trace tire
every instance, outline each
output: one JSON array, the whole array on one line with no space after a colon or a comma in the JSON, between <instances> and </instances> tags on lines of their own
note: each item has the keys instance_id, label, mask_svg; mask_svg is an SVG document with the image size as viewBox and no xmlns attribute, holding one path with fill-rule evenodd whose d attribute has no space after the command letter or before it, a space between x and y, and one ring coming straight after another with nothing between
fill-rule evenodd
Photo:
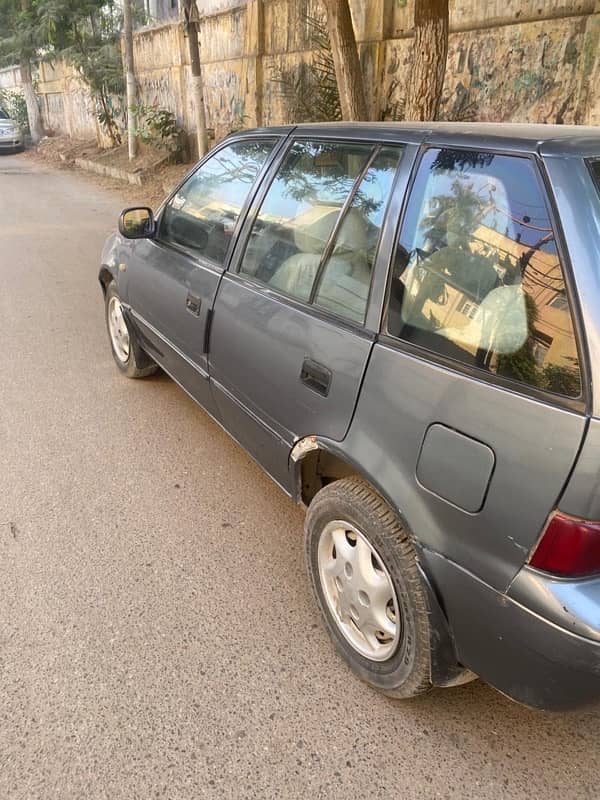
<instances>
[{"instance_id":1,"label":"tire","mask_svg":"<svg viewBox=\"0 0 600 800\"><path fill-rule=\"evenodd\" d=\"M327 629L337 650L356 674L372 687L394 698L411 698L432 689L430 629L427 596L417 564L415 551L406 532L387 504L362 479L351 477L331 483L316 494L308 509L305 525L305 553L311 585ZM381 623L386 627L374 633L373 628Z\"/></svg>"},{"instance_id":2,"label":"tire","mask_svg":"<svg viewBox=\"0 0 600 800\"><path fill-rule=\"evenodd\" d=\"M122 313L121 303L115 282L111 281L106 290L105 297L105 318L112 355L120 371L130 378L141 378L154 374L158 368L152 360L141 348L132 334L128 325Z\"/></svg>"}]
</instances>

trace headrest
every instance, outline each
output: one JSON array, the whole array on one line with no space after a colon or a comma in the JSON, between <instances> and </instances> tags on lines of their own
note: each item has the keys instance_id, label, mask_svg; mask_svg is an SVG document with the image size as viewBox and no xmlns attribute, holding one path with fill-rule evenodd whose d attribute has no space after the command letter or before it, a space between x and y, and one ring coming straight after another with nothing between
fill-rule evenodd
<instances>
[{"instance_id":1,"label":"headrest","mask_svg":"<svg viewBox=\"0 0 600 800\"><path fill-rule=\"evenodd\" d=\"M329 206L315 206L296 220L297 226L294 232L294 241L300 252L321 255L339 214L339 209L333 209Z\"/></svg>"},{"instance_id":2,"label":"headrest","mask_svg":"<svg viewBox=\"0 0 600 800\"><path fill-rule=\"evenodd\" d=\"M347 214L338 233L334 249L334 256L340 256L349 253L353 254L359 251L366 251L368 242L367 237L367 226L364 215L357 209L351 208Z\"/></svg>"},{"instance_id":3,"label":"headrest","mask_svg":"<svg viewBox=\"0 0 600 800\"><path fill-rule=\"evenodd\" d=\"M303 219L294 232L295 244L302 253L321 254L337 220L341 209L315 206L310 211L303 215ZM367 245L367 227L362 213L356 209L350 209L338 233L335 245L334 254L338 256L366 249Z\"/></svg>"}]
</instances>

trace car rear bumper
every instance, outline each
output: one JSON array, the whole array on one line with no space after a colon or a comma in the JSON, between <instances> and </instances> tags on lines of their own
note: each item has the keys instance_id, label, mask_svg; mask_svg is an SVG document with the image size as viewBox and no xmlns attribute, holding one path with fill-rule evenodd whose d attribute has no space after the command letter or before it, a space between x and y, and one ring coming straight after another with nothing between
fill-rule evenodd
<instances>
[{"instance_id":1,"label":"car rear bumper","mask_svg":"<svg viewBox=\"0 0 600 800\"><path fill-rule=\"evenodd\" d=\"M572 606L569 611L572 623L568 629L556 623L555 597L547 599L551 607L543 614L543 593L537 592L535 609L524 605L522 600L499 592L443 557L428 552L424 554L425 565L436 584L446 611L460 662L493 686L510 697L529 706L551 710L568 710L600 703L600 641L577 633L594 618L600 628L600 582L596 582L598 595L582 594L581 614L576 607L576 591L571 594Z\"/></svg>"}]
</instances>

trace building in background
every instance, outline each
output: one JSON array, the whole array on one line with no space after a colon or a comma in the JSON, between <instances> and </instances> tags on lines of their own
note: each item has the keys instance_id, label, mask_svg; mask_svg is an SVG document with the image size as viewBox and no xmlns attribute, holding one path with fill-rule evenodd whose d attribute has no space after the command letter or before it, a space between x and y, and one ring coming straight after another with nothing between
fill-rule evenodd
<instances>
[{"instance_id":1,"label":"building in background","mask_svg":"<svg viewBox=\"0 0 600 800\"><path fill-rule=\"evenodd\" d=\"M179 0L143 0L143 4L144 10L150 24L157 22L163 22L176 20L179 16L180 12L180 5Z\"/></svg>"}]
</instances>

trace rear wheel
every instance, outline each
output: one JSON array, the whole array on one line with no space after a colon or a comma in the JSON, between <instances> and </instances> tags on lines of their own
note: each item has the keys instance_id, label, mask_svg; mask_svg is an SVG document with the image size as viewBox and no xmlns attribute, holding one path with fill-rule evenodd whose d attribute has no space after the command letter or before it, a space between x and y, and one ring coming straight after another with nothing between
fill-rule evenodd
<instances>
[{"instance_id":1,"label":"rear wheel","mask_svg":"<svg viewBox=\"0 0 600 800\"><path fill-rule=\"evenodd\" d=\"M338 651L360 678L375 688L393 697L408 698L431 689L431 655L427 597L417 565L415 552L405 531L386 503L362 480L352 477L334 482L317 493L308 510L305 528L306 558L313 591L329 633Z\"/></svg>"},{"instance_id":2,"label":"rear wheel","mask_svg":"<svg viewBox=\"0 0 600 800\"><path fill-rule=\"evenodd\" d=\"M105 312L107 328L112 353L115 361L120 370L130 378L139 378L148 376L156 372L157 366L143 350L139 347L131 333L124 315L120 298L114 280L107 287L105 298Z\"/></svg>"}]
</instances>

